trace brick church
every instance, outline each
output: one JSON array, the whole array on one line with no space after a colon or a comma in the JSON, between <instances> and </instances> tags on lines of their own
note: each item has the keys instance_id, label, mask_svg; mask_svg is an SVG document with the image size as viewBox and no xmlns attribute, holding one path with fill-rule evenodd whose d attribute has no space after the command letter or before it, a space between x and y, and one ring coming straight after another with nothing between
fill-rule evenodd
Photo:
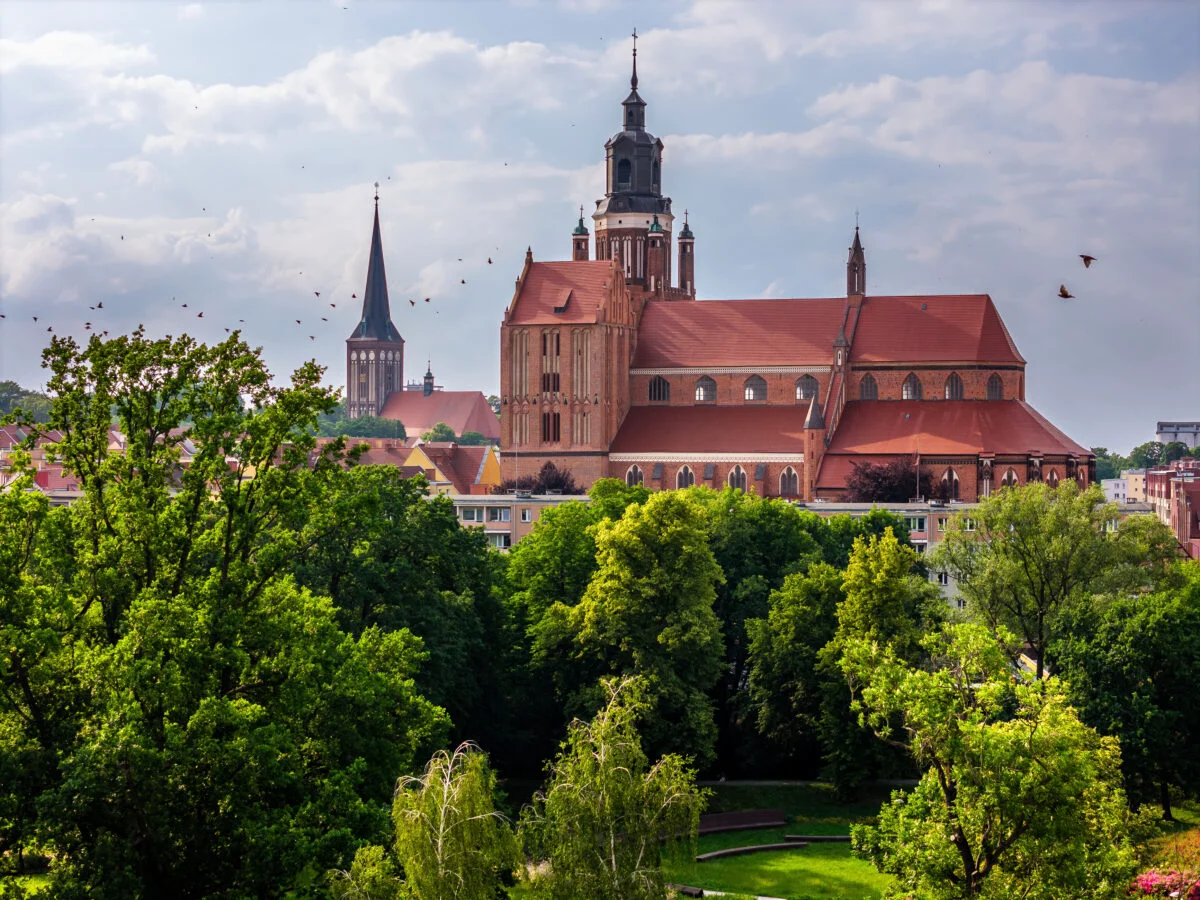
<instances>
[{"instance_id":1,"label":"brick church","mask_svg":"<svg viewBox=\"0 0 1200 900\"><path fill-rule=\"evenodd\" d=\"M501 444L505 479L536 471L546 460L571 471L582 485L607 476L664 490L696 484L738 487L765 496L842 499L853 464L915 457L943 496L972 501L1003 486L1074 479L1084 486L1095 479L1095 458L1025 402L1025 364L989 295L867 296L865 251L856 227L846 266L846 297L811 299L697 300L694 241L686 213L676 237L672 200L663 194L663 143L646 130L646 104L638 92L635 47L630 92L622 104L623 128L606 143L606 190L591 216L595 241L580 213L569 261L536 262L529 251L501 327Z\"/></svg>"}]
</instances>

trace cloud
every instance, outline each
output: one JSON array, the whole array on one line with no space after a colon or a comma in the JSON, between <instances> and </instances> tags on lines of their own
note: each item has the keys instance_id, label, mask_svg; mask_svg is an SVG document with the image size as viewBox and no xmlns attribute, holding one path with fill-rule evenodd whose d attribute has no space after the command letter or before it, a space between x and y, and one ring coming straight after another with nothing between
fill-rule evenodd
<instances>
[{"instance_id":1,"label":"cloud","mask_svg":"<svg viewBox=\"0 0 1200 900\"><path fill-rule=\"evenodd\" d=\"M150 185L159 179L159 173L157 168L152 162L142 159L131 158L109 164L107 168L110 171L126 175L131 178L138 185Z\"/></svg>"},{"instance_id":2,"label":"cloud","mask_svg":"<svg viewBox=\"0 0 1200 900\"><path fill-rule=\"evenodd\" d=\"M52 31L28 41L0 37L0 74L8 74L22 68L41 68L74 71L109 72L149 64L156 60L148 46L112 43L97 35L74 31Z\"/></svg>"},{"instance_id":3,"label":"cloud","mask_svg":"<svg viewBox=\"0 0 1200 900\"><path fill-rule=\"evenodd\" d=\"M203 5L199 3L190 3L181 6L178 10L178 18L182 21L195 21L203 18L205 13Z\"/></svg>"}]
</instances>

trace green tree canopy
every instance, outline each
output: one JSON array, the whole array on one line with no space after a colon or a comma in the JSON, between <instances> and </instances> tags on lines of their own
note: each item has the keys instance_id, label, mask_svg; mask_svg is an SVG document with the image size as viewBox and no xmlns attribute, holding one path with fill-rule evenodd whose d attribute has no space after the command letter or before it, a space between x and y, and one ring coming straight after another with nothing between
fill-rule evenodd
<instances>
[{"instance_id":1,"label":"green tree canopy","mask_svg":"<svg viewBox=\"0 0 1200 900\"><path fill-rule=\"evenodd\" d=\"M493 441L480 432L476 431L468 431L457 437L457 443L463 446L486 446Z\"/></svg>"},{"instance_id":2,"label":"green tree canopy","mask_svg":"<svg viewBox=\"0 0 1200 900\"><path fill-rule=\"evenodd\" d=\"M457 437L454 431L450 426L443 422L438 422L432 428L421 435L421 440L429 442L452 442L456 441Z\"/></svg>"},{"instance_id":3,"label":"green tree canopy","mask_svg":"<svg viewBox=\"0 0 1200 900\"><path fill-rule=\"evenodd\" d=\"M1013 648L1002 646L988 629L974 624L950 626L925 641L934 666L914 666L902 660L894 649L859 637L846 643L842 666L853 684L865 720L884 737L908 746L925 773L914 790L894 792L891 802L883 804L877 824L853 827L855 849L898 880L887 896L953 900L979 898L1123 897L1135 865L1126 827L1127 813L1119 779L1119 745L1081 723L1057 680L1017 679L1008 658ZM1003 632L999 640L1011 644L1011 635Z\"/></svg>"},{"instance_id":4,"label":"green tree canopy","mask_svg":"<svg viewBox=\"0 0 1200 900\"><path fill-rule=\"evenodd\" d=\"M982 500L968 515L974 530L969 530L964 513L951 518L945 538L929 565L953 574L970 613L991 626L1003 625L1019 634L1037 658L1039 676L1044 670L1046 655L1061 632L1061 618L1074 603L1088 602L1097 593L1123 593L1153 588L1168 577L1177 546L1168 529L1149 517L1130 516L1115 527L1120 512L1116 504L1107 503L1098 485L1082 491L1072 479L1053 489L1042 483L1007 489Z\"/></svg>"},{"instance_id":5,"label":"green tree canopy","mask_svg":"<svg viewBox=\"0 0 1200 900\"><path fill-rule=\"evenodd\" d=\"M332 603L295 584L290 567L323 539L307 518L309 504L340 466L336 441L310 463L316 416L334 404L313 363L297 369L288 385L276 387L258 355L235 336L211 348L186 337L150 340L140 331L80 348L71 338L56 338L44 355L51 400L48 427L63 433L55 451L83 485L84 497L71 507L50 509L42 496L17 490L0 493L0 665L12 690L0 691L0 771L21 771L21 778L0 783L1 849L33 841L55 851L52 890L57 897L124 898L278 895L348 861L356 845L381 831L393 779L444 739L446 715L421 697L414 684L424 652L410 632L364 628L356 638L340 630ZM109 425L115 408L124 445L113 451Z\"/></svg>"},{"instance_id":6,"label":"green tree canopy","mask_svg":"<svg viewBox=\"0 0 1200 900\"><path fill-rule=\"evenodd\" d=\"M590 722L573 721L561 751L550 767L550 778L546 787L523 812L520 826L525 845L535 861L524 870L524 879L538 896L564 900L661 900L666 890L660 861L680 842L694 847L704 796L694 785L694 774L683 758L669 754L650 766L639 737L635 719L644 708L637 680L605 680L606 702ZM535 864L548 859L548 871Z\"/></svg>"}]
</instances>

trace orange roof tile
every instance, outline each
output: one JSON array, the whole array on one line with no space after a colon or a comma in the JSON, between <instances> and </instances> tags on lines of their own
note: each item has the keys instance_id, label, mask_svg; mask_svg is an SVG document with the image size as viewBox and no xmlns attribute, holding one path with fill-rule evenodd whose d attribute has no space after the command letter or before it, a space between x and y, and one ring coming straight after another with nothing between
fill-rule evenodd
<instances>
[{"instance_id":1,"label":"orange roof tile","mask_svg":"<svg viewBox=\"0 0 1200 900\"><path fill-rule=\"evenodd\" d=\"M483 466L484 457L490 448L482 446L463 446L455 444L449 445L428 443L422 445L422 450L425 454L451 482L456 492L460 494L470 494L472 485L476 484Z\"/></svg>"},{"instance_id":2,"label":"orange roof tile","mask_svg":"<svg viewBox=\"0 0 1200 900\"><path fill-rule=\"evenodd\" d=\"M981 453L1022 454L1036 451L1046 455L1092 455L1089 450L1074 442L1023 401L854 401L847 403L822 463L817 486L821 488L843 487L853 461L868 461L866 457L894 458L919 452L924 456L975 455Z\"/></svg>"},{"instance_id":3,"label":"orange roof tile","mask_svg":"<svg viewBox=\"0 0 1200 900\"><path fill-rule=\"evenodd\" d=\"M650 301L644 308L638 332L638 341L632 364L633 368L733 366L742 367L794 365L831 365L833 352L832 346L843 320L846 300L839 299L798 299L695 301Z\"/></svg>"},{"instance_id":4,"label":"orange roof tile","mask_svg":"<svg viewBox=\"0 0 1200 900\"><path fill-rule=\"evenodd\" d=\"M615 264L610 260L594 261L568 261L531 263L507 319L508 324L593 323L597 321L597 311L604 301L606 286L616 273Z\"/></svg>"},{"instance_id":5,"label":"orange roof tile","mask_svg":"<svg viewBox=\"0 0 1200 900\"><path fill-rule=\"evenodd\" d=\"M611 453L696 453L802 453L807 405L792 406L724 406L634 407L627 414L610 448Z\"/></svg>"},{"instance_id":6,"label":"orange roof tile","mask_svg":"<svg viewBox=\"0 0 1200 900\"><path fill-rule=\"evenodd\" d=\"M852 343L851 362L949 362L972 361L1007 364L1024 363L989 295L945 296L867 296Z\"/></svg>"},{"instance_id":7,"label":"orange roof tile","mask_svg":"<svg viewBox=\"0 0 1200 900\"><path fill-rule=\"evenodd\" d=\"M439 422L443 422L452 428L457 436L470 431L476 431L489 438L498 439L500 435L498 420L480 391L435 391L427 396L421 391L396 391L389 396L380 414L382 418L402 421L409 436L416 435L429 430Z\"/></svg>"}]
</instances>

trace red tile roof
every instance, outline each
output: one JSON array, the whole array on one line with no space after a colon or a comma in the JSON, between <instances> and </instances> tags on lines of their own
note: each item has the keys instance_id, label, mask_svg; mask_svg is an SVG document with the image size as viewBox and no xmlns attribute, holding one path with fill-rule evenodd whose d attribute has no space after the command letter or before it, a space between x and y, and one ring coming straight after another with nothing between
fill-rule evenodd
<instances>
[{"instance_id":1,"label":"red tile roof","mask_svg":"<svg viewBox=\"0 0 1200 900\"><path fill-rule=\"evenodd\" d=\"M1019 364L1025 362L1018 352L989 295L956 295L952 296L868 296L863 303L861 316L852 342L851 359L855 363L878 362L957 362L970 361L1005 364Z\"/></svg>"},{"instance_id":2,"label":"red tile roof","mask_svg":"<svg viewBox=\"0 0 1200 900\"><path fill-rule=\"evenodd\" d=\"M396 391L389 396L380 415L384 418L402 421L408 435L417 435L428 430L441 421L451 427L457 436L469 431L476 431L489 438L499 439L499 422L482 393L477 391L435 391L427 396L421 391Z\"/></svg>"},{"instance_id":3,"label":"red tile roof","mask_svg":"<svg viewBox=\"0 0 1200 900\"><path fill-rule=\"evenodd\" d=\"M451 482L456 492L460 494L471 494L472 485L476 484L482 469L485 456L490 448L482 446L468 446L437 444L424 444L421 449L426 455Z\"/></svg>"},{"instance_id":4,"label":"red tile roof","mask_svg":"<svg viewBox=\"0 0 1200 900\"><path fill-rule=\"evenodd\" d=\"M724 406L634 407L627 414L610 448L611 453L693 453L699 455L709 453L801 453L803 448L804 424L808 409L805 405L790 406Z\"/></svg>"},{"instance_id":5,"label":"red tile roof","mask_svg":"<svg viewBox=\"0 0 1200 900\"><path fill-rule=\"evenodd\" d=\"M844 298L832 299L798 299L695 301L650 301L644 308L638 332L638 341L632 364L633 368L731 366L744 367L794 365L831 365L833 352L832 345L843 321L846 302Z\"/></svg>"},{"instance_id":6,"label":"red tile roof","mask_svg":"<svg viewBox=\"0 0 1200 900\"><path fill-rule=\"evenodd\" d=\"M1090 451L1070 439L1025 402L1013 401L853 401L847 403L821 466L817 488L842 488L853 461L868 461L866 457L892 458L919 452L924 456L975 455L979 453L1022 454L1037 451L1047 455L1074 454L1083 457L1092 455Z\"/></svg>"},{"instance_id":7,"label":"red tile roof","mask_svg":"<svg viewBox=\"0 0 1200 900\"><path fill-rule=\"evenodd\" d=\"M507 324L536 324L593 323L597 321L597 310L603 304L607 285L616 272L615 263L610 260L595 261L568 261L531 263L507 320ZM561 313L554 311L565 306Z\"/></svg>"}]
</instances>

